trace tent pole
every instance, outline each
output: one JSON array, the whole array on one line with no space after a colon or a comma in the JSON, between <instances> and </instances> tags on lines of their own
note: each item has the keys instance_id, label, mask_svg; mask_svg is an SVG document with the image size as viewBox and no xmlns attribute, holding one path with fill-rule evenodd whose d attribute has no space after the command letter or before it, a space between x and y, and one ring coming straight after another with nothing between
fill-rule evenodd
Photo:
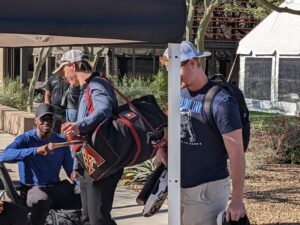
<instances>
[{"instance_id":1,"label":"tent pole","mask_svg":"<svg viewBox=\"0 0 300 225\"><path fill-rule=\"evenodd\" d=\"M179 44L169 44L168 47L169 51L168 80L168 150L168 215L168 225L180 225L180 167L181 169L180 162L181 162L180 157L180 104L180 73L179 75L180 67L180 61L179 59L180 55Z\"/></svg>"},{"instance_id":2,"label":"tent pole","mask_svg":"<svg viewBox=\"0 0 300 225\"><path fill-rule=\"evenodd\" d=\"M239 54L236 54L233 64L232 64L230 72L227 79L227 82L229 82L231 78L233 71L233 70L235 66L238 55Z\"/></svg>"}]
</instances>

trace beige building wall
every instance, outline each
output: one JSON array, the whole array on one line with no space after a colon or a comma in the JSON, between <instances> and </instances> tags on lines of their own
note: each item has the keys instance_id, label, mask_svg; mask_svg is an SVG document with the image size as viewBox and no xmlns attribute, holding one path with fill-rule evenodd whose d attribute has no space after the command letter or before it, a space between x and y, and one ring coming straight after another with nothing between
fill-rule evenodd
<instances>
[{"instance_id":1,"label":"beige building wall","mask_svg":"<svg viewBox=\"0 0 300 225\"><path fill-rule=\"evenodd\" d=\"M0 82L2 83L4 76L4 49L2 48L0 48Z\"/></svg>"}]
</instances>

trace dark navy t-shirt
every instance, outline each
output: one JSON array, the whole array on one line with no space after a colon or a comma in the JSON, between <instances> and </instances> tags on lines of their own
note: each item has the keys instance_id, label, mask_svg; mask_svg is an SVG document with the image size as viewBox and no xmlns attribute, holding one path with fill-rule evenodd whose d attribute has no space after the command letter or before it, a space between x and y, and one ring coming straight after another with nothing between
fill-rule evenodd
<instances>
[{"instance_id":1,"label":"dark navy t-shirt","mask_svg":"<svg viewBox=\"0 0 300 225\"><path fill-rule=\"evenodd\" d=\"M225 148L221 134L223 134L242 128L239 112L238 104L230 94L224 90L221 90L216 96L213 102L213 114L219 133L203 118L203 100L206 93L212 85L210 80L202 89L196 92L191 92L186 88L181 91L180 109L181 115L181 186L184 188L190 188L208 182L226 178L229 175L227 167L227 152Z\"/></svg>"}]
</instances>

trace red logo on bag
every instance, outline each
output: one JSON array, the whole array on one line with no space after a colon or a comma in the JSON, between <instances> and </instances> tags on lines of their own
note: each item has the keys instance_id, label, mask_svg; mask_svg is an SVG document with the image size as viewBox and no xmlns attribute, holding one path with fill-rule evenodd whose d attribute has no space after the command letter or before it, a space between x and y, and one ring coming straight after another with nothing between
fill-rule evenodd
<instances>
[{"instance_id":1,"label":"red logo on bag","mask_svg":"<svg viewBox=\"0 0 300 225\"><path fill-rule=\"evenodd\" d=\"M100 167L105 161L102 157L93 151L92 151L88 148L83 148L82 151L82 153L84 161L85 166L87 170L90 175L94 173L95 171L95 167Z\"/></svg>"},{"instance_id":2,"label":"red logo on bag","mask_svg":"<svg viewBox=\"0 0 300 225\"><path fill-rule=\"evenodd\" d=\"M136 118L137 116L135 113L131 112L124 114L123 116L128 119L130 120Z\"/></svg>"}]
</instances>

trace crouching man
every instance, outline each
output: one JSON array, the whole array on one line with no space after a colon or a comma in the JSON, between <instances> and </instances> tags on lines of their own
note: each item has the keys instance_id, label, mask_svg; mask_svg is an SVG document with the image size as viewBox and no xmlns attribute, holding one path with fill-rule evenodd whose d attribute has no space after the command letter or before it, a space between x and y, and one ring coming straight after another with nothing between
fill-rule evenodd
<instances>
[{"instance_id":1,"label":"crouching man","mask_svg":"<svg viewBox=\"0 0 300 225\"><path fill-rule=\"evenodd\" d=\"M59 174L62 166L70 178L73 166L73 159L71 155L69 147L62 147L54 150L48 147L50 143L66 142L65 138L54 132L53 129L55 121L54 116L54 108L48 104L40 104L36 110L36 114L35 121L36 129L31 130L17 137L4 151L0 156L0 162L13 163L18 162L20 182L23 188L27 190L27 204L31 209L31 214L30 221L32 225L43 225L50 209L72 209L81 208L80 194L74 194L74 185L66 180L60 181Z\"/></svg>"}]
</instances>

